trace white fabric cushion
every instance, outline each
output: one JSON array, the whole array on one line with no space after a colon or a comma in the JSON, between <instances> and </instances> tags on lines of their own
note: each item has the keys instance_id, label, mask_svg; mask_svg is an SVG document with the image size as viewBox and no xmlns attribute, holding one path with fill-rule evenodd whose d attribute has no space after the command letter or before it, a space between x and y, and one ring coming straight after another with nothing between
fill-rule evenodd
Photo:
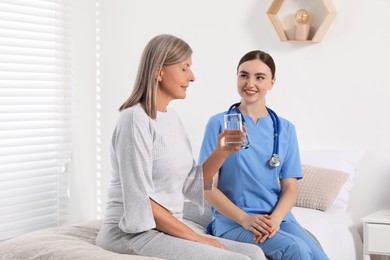
<instances>
[{"instance_id":1,"label":"white fabric cushion","mask_svg":"<svg viewBox=\"0 0 390 260\"><path fill-rule=\"evenodd\" d=\"M332 206L333 207L338 209L347 210L348 206L349 197L353 187L354 178L357 171L358 165L364 153L362 150L301 150L300 155L302 164L311 165L325 168L337 170L344 172L348 174L348 179L343 186L337 196Z\"/></svg>"}]
</instances>

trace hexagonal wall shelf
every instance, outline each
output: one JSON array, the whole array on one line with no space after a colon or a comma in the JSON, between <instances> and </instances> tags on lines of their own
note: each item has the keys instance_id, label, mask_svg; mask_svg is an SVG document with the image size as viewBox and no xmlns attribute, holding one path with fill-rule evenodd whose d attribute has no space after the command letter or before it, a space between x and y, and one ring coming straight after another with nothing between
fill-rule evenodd
<instances>
[{"instance_id":1,"label":"hexagonal wall shelf","mask_svg":"<svg viewBox=\"0 0 390 260\"><path fill-rule=\"evenodd\" d=\"M309 35L308 40L302 41L298 41L293 39L291 35L291 28L288 28L288 25L293 25L294 21L293 19L294 15L285 10L283 10L285 5L285 0L273 0L273 1L268 10L267 13L281 41L286 42L320 42L329 28L335 17L337 13L332 1L333 0L316 0L318 1L310 0L311 1L306 0L307 4L311 5L311 8L306 8L306 6L298 7L307 9L311 12L313 11L310 9L315 9L312 15L316 19L316 23L309 28L311 32ZM281 14L284 11L284 18L288 17L290 18L288 21L280 19ZM306 1L301 0L303 5ZM295 0L294 2L295 6L297 4ZM286 0L287 4L289 0Z\"/></svg>"}]
</instances>

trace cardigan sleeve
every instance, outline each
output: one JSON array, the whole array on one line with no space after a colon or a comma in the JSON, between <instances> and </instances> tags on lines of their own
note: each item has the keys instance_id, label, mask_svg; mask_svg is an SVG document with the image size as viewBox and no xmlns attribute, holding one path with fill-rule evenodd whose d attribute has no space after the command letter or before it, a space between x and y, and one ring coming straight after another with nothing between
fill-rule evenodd
<instances>
[{"instance_id":1,"label":"cardigan sleeve","mask_svg":"<svg viewBox=\"0 0 390 260\"><path fill-rule=\"evenodd\" d=\"M122 196L123 206L124 211L119 223L119 226L122 231L128 233L139 233L156 227L150 203L150 194L153 190L152 172L153 164L152 152L153 142L153 135L148 118L136 110L123 111L114 132L112 143L112 156L117 166L122 192L117 196Z\"/></svg>"},{"instance_id":2,"label":"cardigan sleeve","mask_svg":"<svg viewBox=\"0 0 390 260\"><path fill-rule=\"evenodd\" d=\"M204 186L203 175L203 170L202 165L196 165L195 159L193 162L193 166L184 184L183 189L183 193L184 197L199 206L199 211L202 216L204 212L204 187L207 190L207 189L211 189L211 186L209 185L205 187Z\"/></svg>"}]
</instances>

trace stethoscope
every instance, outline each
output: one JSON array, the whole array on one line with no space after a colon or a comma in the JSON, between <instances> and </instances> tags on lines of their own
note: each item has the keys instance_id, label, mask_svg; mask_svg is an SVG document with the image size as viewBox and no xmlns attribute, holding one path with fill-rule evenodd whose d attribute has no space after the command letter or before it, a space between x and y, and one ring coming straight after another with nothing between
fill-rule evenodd
<instances>
[{"instance_id":1,"label":"stethoscope","mask_svg":"<svg viewBox=\"0 0 390 260\"><path fill-rule=\"evenodd\" d=\"M274 133L274 140L273 151L271 159L269 161L269 166L273 168L280 166L279 151L279 143L280 125L280 121L277 115L274 111L267 107L266 108L271 118L273 123ZM245 120L241 112L238 108L238 106L242 103L238 102L230 106L230 107L227 112L227 114L231 114L232 110L236 110L241 116L243 125L245 126ZM246 133L247 143L245 147L243 148L249 148L249 137L248 133Z\"/></svg>"}]
</instances>

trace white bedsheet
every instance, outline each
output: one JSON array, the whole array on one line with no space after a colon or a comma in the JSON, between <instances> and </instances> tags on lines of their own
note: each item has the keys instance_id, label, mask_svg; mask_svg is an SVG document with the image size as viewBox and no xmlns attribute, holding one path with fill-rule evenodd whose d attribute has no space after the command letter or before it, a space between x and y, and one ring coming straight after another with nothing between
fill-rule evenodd
<instances>
[{"instance_id":1,"label":"white bedsheet","mask_svg":"<svg viewBox=\"0 0 390 260\"><path fill-rule=\"evenodd\" d=\"M322 247L331 260L359 260L363 259L362 246L361 238L348 213L339 209L331 208L324 212L322 211L306 208L294 207L292 211L297 220L302 226L310 231L319 241Z\"/></svg>"}]
</instances>

